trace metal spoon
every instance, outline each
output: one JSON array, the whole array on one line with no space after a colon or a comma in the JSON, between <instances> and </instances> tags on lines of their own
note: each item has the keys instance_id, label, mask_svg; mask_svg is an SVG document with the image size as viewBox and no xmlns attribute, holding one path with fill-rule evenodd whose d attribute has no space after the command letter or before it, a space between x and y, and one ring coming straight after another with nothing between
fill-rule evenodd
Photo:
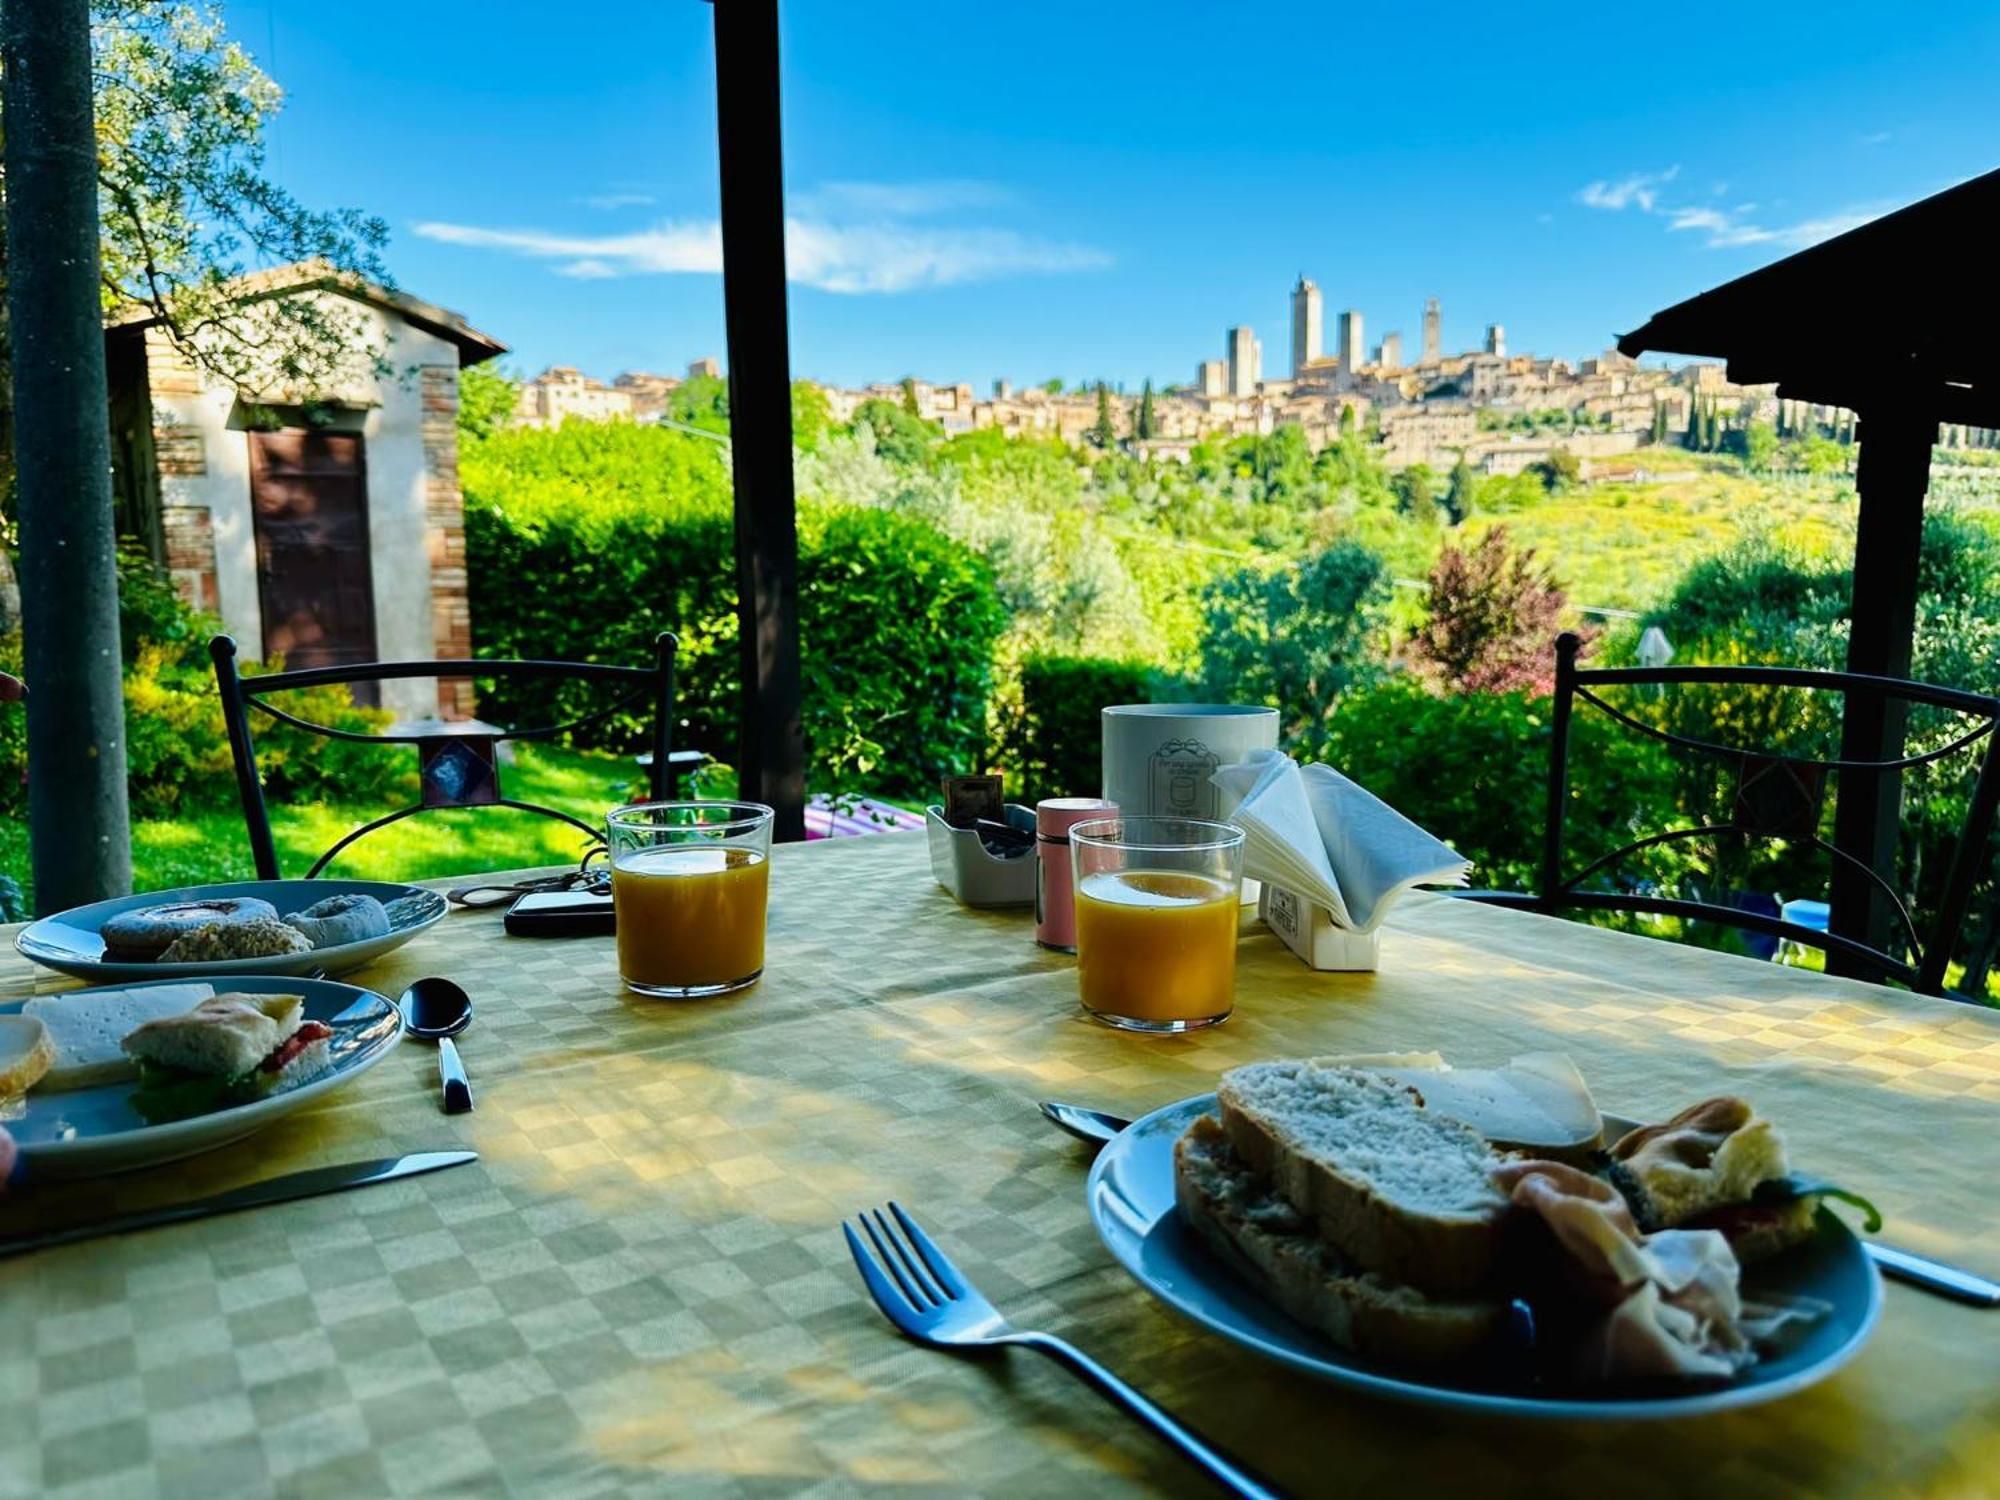
<instances>
[{"instance_id":1,"label":"metal spoon","mask_svg":"<svg viewBox=\"0 0 2000 1500\"><path fill-rule=\"evenodd\" d=\"M1064 1131L1077 1138L1098 1145L1107 1143L1129 1126L1131 1121L1114 1115L1082 1106L1058 1101L1041 1101L1039 1107L1044 1116Z\"/></svg>"},{"instance_id":2,"label":"metal spoon","mask_svg":"<svg viewBox=\"0 0 2000 1500\"><path fill-rule=\"evenodd\" d=\"M402 995L399 1002L404 1032L413 1038L437 1041L444 1113L451 1114L470 1112L474 1106L468 1079L452 1038L470 1025L473 1012L472 1000L461 987L446 978L432 977L417 980Z\"/></svg>"}]
</instances>

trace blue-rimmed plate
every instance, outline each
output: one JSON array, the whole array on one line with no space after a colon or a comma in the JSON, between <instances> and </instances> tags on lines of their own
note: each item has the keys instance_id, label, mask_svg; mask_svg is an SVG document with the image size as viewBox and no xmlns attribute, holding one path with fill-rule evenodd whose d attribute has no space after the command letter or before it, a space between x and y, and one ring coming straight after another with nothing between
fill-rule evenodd
<instances>
[{"instance_id":1,"label":"blue-rimmed plate","mask_svg":"<svg viewBox=\"0 0 2000 1500\"><path fill-rule=\"evenodd\" d=\"M407 942L447 914L448 904L440 893L401 883L340 879L232 882L143 893L78 907L34 922L16 936L16 948L27 958L53 970L96 983L175 979L196 979L245 974L296 975L320 969L333 976L356 970ZM140 908L199 900L259 898L270 903L281 917L302 911L329 896L366 893L382 903L390 916L390 932L381 936L282 956L181 963L106 961L101 929L114 916Z\"/></svg>"},{"instance_id":2,"label":"blue-rimmed plate","mask_svg":"<svg viewBox=\"0 0 2000 1500\"><path fill-rule=\"evenodd\" d=\"M221 992L300 994L306 1019L322 1021L333 1028L328 1067L317 1075L255 1101L168 1123L150 1124L130 1106L136 1084L130 1080L63 1092L29 1091L24 1099L0 1102L0 1119L20 1147L24 1182L114 1173L177 1159L234 1142L346 1084L380 1061L401 1036L401 1015L393 1002L374 992L331 981L268 977L235 978L205 973L199 977ZM19 1012L24 1001L0 1002L0 1014ZM125 984L117 989L144 990L150 986Z\"/></svg>"},{"instance_id":3,"label":"blue-rimmed plate","mask_svg":"<svg viewBox=\"0 0 2000 1500\"><path fill-rule=\"evenodd\" d=\"M1810 1242L1745 1272L1745 1293L1813 1298L1831 1309L1793 1341L1726 1384L1691 1384L1682 1388L1546 1393L1525 1380L1512 1384L1471 1371L1413 1373L1351 1355L1290 1318L1209 1253L1175 1210L1173 1144L1197 1116L1216 1109L1212 1093L1167 1106L1135 1122L1099 1153L1088 1179L1087 1200L1094 1223L1113 1256L1155 1297L1227 1339L1297 1370L1368 1393L1427 1405L1527 1417L1608 1420L1684 1417L1757 1404L1794 1393L1830 1375L1856 1354L1877 1323L1883 1298L1879 1278L1857 1239L1837 1217L1822 1208L1818 1233Z\"/></svg>"}]
</instances>

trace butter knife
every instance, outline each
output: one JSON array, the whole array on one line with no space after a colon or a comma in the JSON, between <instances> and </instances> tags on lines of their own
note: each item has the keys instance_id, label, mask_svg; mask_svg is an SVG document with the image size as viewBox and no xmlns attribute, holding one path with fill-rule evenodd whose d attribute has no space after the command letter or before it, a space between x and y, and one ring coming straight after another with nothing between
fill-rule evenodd
<instances>
[{"instance_id":1,"label":"butter knife","mask_svg":"<svg viewBox=\"0 0 2000 1500\"><path fill-rule=\"evenodd\" d=\"M1976 1307L1990 1309L2000 1308L2000 1284L1958 1267L1872 1240L1860 1239L1863 1251L1884 1275L1942 1297ZM1043 1101L1039 1107L1045 1117L1072 1136L1100 1145L1107 1143L1131 1123L1120 1116L1058 1101Z\"/></svg>"},{"instance_id":2,"label":"butter knife","mask_svg":"<svg viewBox=\"0 0 2000 1500\"><path fill-rule=\"evenodd\" d=\"M471 1151L436 1151L329 1166L279 1176L191 1202L132 1212L52 1231L0 1237L0 1259L47 1248L327 1194L432 1172L476 1161L479 1154Z\"/></svg>"}]
</instances>

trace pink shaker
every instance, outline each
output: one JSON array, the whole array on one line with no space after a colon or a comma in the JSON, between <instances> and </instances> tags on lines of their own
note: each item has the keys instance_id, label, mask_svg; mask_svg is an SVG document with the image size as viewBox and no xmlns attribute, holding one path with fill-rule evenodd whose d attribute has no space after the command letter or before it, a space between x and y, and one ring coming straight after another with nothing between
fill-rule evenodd
<instances>
[{"instance_id":1,"label":"pink shaker","mask_svg":"<svg viewBox=\"0 0 2000 1500\"><path fill-rule=\"evenodd\" d=\"M1039 801L1036 806L1037 857L1036 900L1036 941L1044 947L1067 953L1076 953L1076 924L1069 833L1079 823L1118 816L1117 804L1101 798L1056 798Z\"/></svg>"}]
</instances>

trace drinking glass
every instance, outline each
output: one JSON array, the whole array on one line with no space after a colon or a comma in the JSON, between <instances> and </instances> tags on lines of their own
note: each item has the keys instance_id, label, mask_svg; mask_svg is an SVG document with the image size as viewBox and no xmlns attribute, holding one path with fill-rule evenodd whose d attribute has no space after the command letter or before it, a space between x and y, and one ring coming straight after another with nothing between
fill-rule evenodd
<instances>
[{"instance_id":1,"label":"drinking glass","mask_svg":"<svg viewBox=\"0 0 2000 1500\"><path fill-rule=\"evenodd\" d=\"M1092 1018L1117 1028L1152 1033L1185 1032L1226 1020L1233 1006L1244 835L1240 829L1220 822L1148 815L1082 822L1071 830L1081 1002Z\"/></svg>"},{"instance_id":2,"label":"drinking glass","mask_svg":"<svg viewBox=\"0 0 2000 1500\"><path fill-rule=\"evenodd\" d=\"M620 976L628 988L644 996L695 999L740 990L760 978L764 962L769 857L774 811L763 804L695 801L646 803L616 808L606 817Z\"/></svg>"}]
</instances>

